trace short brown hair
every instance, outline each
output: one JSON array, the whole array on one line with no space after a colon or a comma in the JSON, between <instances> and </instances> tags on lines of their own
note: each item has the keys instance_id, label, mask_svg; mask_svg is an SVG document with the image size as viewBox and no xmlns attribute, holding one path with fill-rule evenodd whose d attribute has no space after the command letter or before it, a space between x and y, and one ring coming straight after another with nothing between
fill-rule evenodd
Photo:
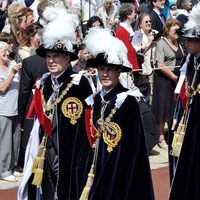
<instances>
[{"instance_id":1,"label":"short brown hair","mask_svg":"<svg viewBox=\"0 0 200 200\"><path fill-rule=\"evenodd\" d=\"M180 27L181 27L181 22L180 21L176 19L171 18L169 19L165 22L164 28L164 32L165 36L166 36L171 27L177 25Z\"/></svg>"},{"instance_id":2,"label":"short brown hair","mask_svg":"<svg viewBox=\"0 0 200 200\"><path fill-rule=\"evenodd\" d=\"M132 13L135 9L135 8L134 4L130 3L122 3L122 4L119 10L120 21L122 21L122 22L126 20L128 17L128 15L131 15Z\"/></svg>"}]
</instances>

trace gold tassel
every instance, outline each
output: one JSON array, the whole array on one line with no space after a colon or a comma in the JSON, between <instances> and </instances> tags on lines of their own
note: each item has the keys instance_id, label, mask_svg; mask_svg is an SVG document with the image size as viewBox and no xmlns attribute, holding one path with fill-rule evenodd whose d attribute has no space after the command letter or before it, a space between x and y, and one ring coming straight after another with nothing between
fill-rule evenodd
<instances>
[{"instance_id":1,"label":"gold tassel","mask_svg":"<svg viewBox=\"0 0 200 200\"><path fill-rule=\"evenodd\" d=\"M185 133L185 130L181 131L181 132L179 136L177 144L174 150L174 156L179 157L181 150L182 146Z\"/></svg>"},{"instance_id":2,"label":"gold tassel","mask_svg":"<svg viewBox=\"0 0 200 200\"><path fill-rule=\"evenodd\" d=\"M43 174L44 163L45 157L46 149L44 148L39 162L38 165L37 169L36 169L32 183L32 184L36 186L40 186L42 184Z\"/></svg>"},{"instance_id":3,"label":"gold tassel","mask_svg":"<svg viewBox=\"0 0 200 200\"><path fill-rule=\"evenodd\" d=\"M94 176L94 164L92 164L90 171L88 175L87 181L82 193L80 199L78 200L88 200L90 190L93 182Z\"/></svg>"},{"instance_id":4,"label":"gold tassel","mask_svg":"<svg viewBox=\"0 0 200 200\"><path fill-rule=\"evenodd\" d=\"M43 152L43 150L45 146L46 140L46 136L43 136L42 141L39 146L39 147L36 157L34 159L32 167L32 173L35 173L38 167L39 162L41 161L41 157Z\"/></svg>"},{"instance_id":5,"label":"gold tassel","mask_svg":"<svg viewBox=\"0 0 200 200\"><path fill-rule=\"evenodd\" d=\"M41 157L37 156L34 158L34 161L32 167L32 173L35 173L37 169L38 165L41 160Z\"/></svg>"},{"instance_id":6,"label":"gold tassel","mask_svg":"<svg viewBox=\"0 0 200 200\"><path fill-rule=\"evenodd\" d=\"M177 129L178 130L174 132L174 135L172 145L172 150L170 152L171 155L177 157L179 157L183 141L185 133L185 124L183 123L184 119L184 117L182 117Z\"/></svg>"},{"instance_id":7,"label":"gold tassel","mask_svg":"<svg viewBox=\"0 0 200 200\"><path fill-rule=\"evenodd\" d=\"M39 186L42 184L43 173L43 169L37 169L34 175L34 178L32 182L32 185Z\"/></svg>"}]
</instances>

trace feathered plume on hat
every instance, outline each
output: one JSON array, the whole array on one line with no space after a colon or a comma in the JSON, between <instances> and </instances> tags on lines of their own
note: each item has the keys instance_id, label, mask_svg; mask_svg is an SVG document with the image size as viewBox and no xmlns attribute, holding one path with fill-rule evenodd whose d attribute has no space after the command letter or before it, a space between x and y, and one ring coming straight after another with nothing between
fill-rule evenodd
<instances>
[{"instance_id":1,"label":"feathered plume on hat","mask_svg":"<svg viewBox=\"0 0 200 200\"><path fill-rule=\"evenodd\" d=\"M93 28L91 29L90 29L84 41L91 54L94 58L89 59L87 62L87 66L90 67L97 67L100 65L113 65L118 67L122 69L123 73L131 70L132 69L131 65L128 60L127 55L127 49L123 42L117 38L111 35L110 31L105 29L97 28Z\"/></svg>"},{"instance_id":2,"label":"feathered plume on hat","mask_svg":"<svg viewBox=\"0 0 200 200\"><path fill-rule=\"evenodd\" d=\"M196 38L200 39L200 3L199 3L193 7L188 17L188 21L187 22L184 26L184 30L185 34L182 36L192 38Z\"/></svg>"},{"instance_id":3,"label":"feathered plume on hat","mask_svg":"<svg viewBox=\"0 0 200 200\"><path fill-rule=\"evenodd\" d=\"M42 38L43 42L42 46L36 50L36 53L42 57L46 57L46 52L48 51L61 52L66 54L70 56L70 60L72 61L77 59L78 57L74 52L73 48L73 44L76 40L76 36L75 32L78 25L78 18L76 15L68 14L66 9L61 7L56 7L50 6L52 7L47 7L43 13L44 17L48 22L44 30Z\"/></svg>"}]
</instances>

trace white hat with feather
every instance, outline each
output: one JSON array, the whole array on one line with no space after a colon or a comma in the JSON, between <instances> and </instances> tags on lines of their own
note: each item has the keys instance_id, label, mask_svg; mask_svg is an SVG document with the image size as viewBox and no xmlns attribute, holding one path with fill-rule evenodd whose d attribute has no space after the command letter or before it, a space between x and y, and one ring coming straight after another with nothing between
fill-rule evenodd
<instances>
[{"instance_id":1,"label":"white hat with feather","mask_svg":"<svg viewBox=\"0 0 200 200\"><path fill-rule=\"evenodd\" d=\"M94 28L90 29L84 41L91 54L93 58L87 60L86 67L91 67L96 68L101 65L117 66L118 68L122 69L122 72L127 72L132 70L131 64L129 62L127 56L127 49L123 42L117 38L113 36L112 35L109 30L98 28Z\"/></svg>"},{"instance_id":2,"label":"white hat with feather","mask_svg":"<svg viewBox=\"0 0 200 200\"><path fill-rule=\"evenodd\" d=\"M183 31L184 32L183 37L189 38L193 38L200 39L200 3L199 3L193 7L188 17L188 21L187 22L184 26Z\"/></svg>"},{"instance_id":3,"label":"white hat with feather","mask_svg":"<svg viewBox=\"0 0 200 200\"><path fill-rule=\"evenodd\" d=\"M46 56L46 52L52 51L53 52L58 52L63 53L70 56L70 61L73 61L79 58L75 52L74 53L73 47L73 43L75 43L75 32L78 25L78 17L74 15L70 14L68 14L66 9L61 7L53 7L53 6L45 9L44 14L43 14L45 18L48 22L44 29L43 35L42 38L43 43L37 50L36 48L36 53L40 56L45 58Z\"/></svg>"}]
</instances>

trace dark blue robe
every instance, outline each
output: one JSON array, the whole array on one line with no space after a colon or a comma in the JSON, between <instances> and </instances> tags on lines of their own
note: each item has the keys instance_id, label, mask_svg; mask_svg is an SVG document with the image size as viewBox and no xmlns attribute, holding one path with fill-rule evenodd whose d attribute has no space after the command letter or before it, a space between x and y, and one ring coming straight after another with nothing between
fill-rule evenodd
<instances>
[{"instance_id":1,"label":"dark blue robe","mask_svg":"<svg viewBox=\"0 0 200 200\"><path fill-rule=\"evenodd\" d=\"M200 152L200 119L199 115L200 111L200 95L197 91L197 94L193 98L188 121L187 125L184 139L180 155L178 161L176 170L174 178L172 182L171 190L169 199L172 200L200 200L200 192L199 188L200 184L200 156L199 158ZM189 79L188 81L190 85L194 72L193 56L191 56L188 71L188 77ZM200 73L198 69L197 77L194 84L196 88L200 81ZM200 59L198 58L198 64L200 64Z\"/></svg>"},{"instance_id":2,"label":"dark blue robe","mask_svg":"<svg viewBox=\"0 0 200 200\"><path fill-rule=\"evenodd\" d=\"M87 78L82 77L78 85L73 84L73 85L69 90L60 103L57 104L53 117L52 128L52 138L48 137L47 143L44 169L44 173L42 185L42 193L43 191L42 200L52 200L56 199L63 200L78 200L84 186L86 180L88 169L84 167L86 167L87 162L91 163L89 153L91 153L90 149L90 145L88 141L85 127L84 116L85 109L86 107L85 98L90 95L92 91ZM83 109L80 118L77 119L77 123L73 125L70 121L70 119L65 116L62 107L64 101L70 97L75 97L79 99L82 103ZM67 85L72 79L71 75L75 73L70 70L72 69L67 69L61 76L57 78L58 83L62 85L59 91L59 97L62 92L67 86ZM45 79L44 86L44 91L43 91L46 102L53 92L52 87L51 75ZM80 165L80 157L86 161ZM34 196L30 194L29 196Z\"/></svg>"},{"instance_id":3,"label":"dark blue robe","mask_svg":"<svg viewBox=\"0 0 200 200\"><path fill-rule=\"evenodd\" d=\"M89 196L89 200L137 200L141 199L150 200L154 199L153 189L151 175L145 139L143 123L138 103L135 97L128 95L124 102L111 119L111 121L116 123L120 126L122 133L121 139L116 147L109 153L107 150L107 146L102 137L100 137L98 154L95 169L95 174L94 181L91 188ZM105 119L110 114L115 105L116 95L127 90L119 82L113 89L104 96L104 100L109 102L104 113ZM99 92L94 98L93 113L93 120L94 126L98 129L97 121L101 115L101 108L102 104Z\"/></svg>"}]
</instances>

